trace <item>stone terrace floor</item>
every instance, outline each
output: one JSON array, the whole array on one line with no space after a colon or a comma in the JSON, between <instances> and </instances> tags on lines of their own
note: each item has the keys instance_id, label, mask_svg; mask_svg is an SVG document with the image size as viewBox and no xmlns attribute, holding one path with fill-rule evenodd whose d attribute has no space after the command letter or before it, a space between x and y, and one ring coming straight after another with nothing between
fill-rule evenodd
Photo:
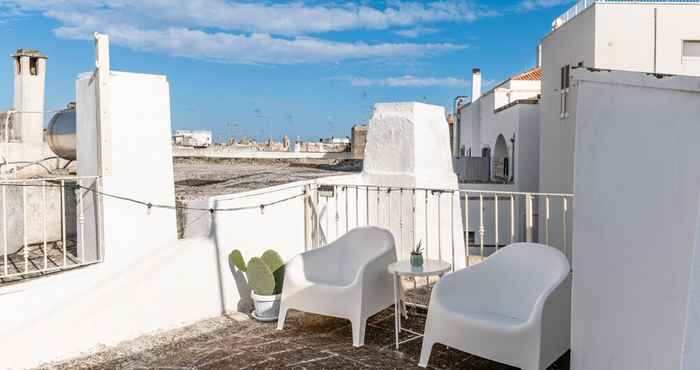
<instances>
[{"instance_id":1,"label":"stone terrace floor","mask_svg":"<svg viewBox=\"0 0 700 370\"><path fill-rule=\"evenodd\" d=\"M418 368L417 363L420 354L421 340L417 339L401 345L399 353L394 350L394 324L393 307L379 313L368 320L364 347L356 348L352 347L350 322L345 320L291 311L283 331L276 331L276 323L260 323L238 313L232 315L201 321L190 326L153 335L145 336L104 349L86 357L44 366L48 369L221 369L263 369L284 368L307 369L367 369ZM508 370L515 368L490 361L439 345L434 345L429 368L438 369ZM410 329L423 331L424 317L414 308L409 308L410 315L404 326ZM547 370L569 370L568 355L564 355ZM411 334L401 334L401 340L409 338Z\"/></svg>"}]
</instances>

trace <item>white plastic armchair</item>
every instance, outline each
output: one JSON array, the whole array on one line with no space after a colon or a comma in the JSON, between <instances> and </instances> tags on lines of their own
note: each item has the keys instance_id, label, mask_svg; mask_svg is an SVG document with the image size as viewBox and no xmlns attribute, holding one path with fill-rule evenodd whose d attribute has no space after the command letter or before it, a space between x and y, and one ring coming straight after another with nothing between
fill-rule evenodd
<instances>
[{"instance_id":1,"label":"white plastic armchair","mask_svg":"<svg viewBox=\"0 0 700 370\"><path fill-rule=\"evenodd\" d=\"M327 246L297 255L286 264L278 324L277 330L283 329L288 310L293 309L351 320L354 347L364 345L365 328L367 318L393 304L393 280L387 269L388 265L396 261L394 238L388 230L374 227L355 228Z\"/></svg>"},{"instance_id":2,"label":"white plastic armchair","mask_svg":"<svg viewBox=\"0 0 700 370\"><path fill-rule=\"evenodd\" d=\"M570 338L571 284L570 266L567 258L559 250L545 245L530 243L516 243L497 251L483 262L443 277L434 287L432 292L419 365L423 368L427 366L433 344L440 343L485 358L528 370L543 370L569 349Z\"/></svg>"}]
</instances>

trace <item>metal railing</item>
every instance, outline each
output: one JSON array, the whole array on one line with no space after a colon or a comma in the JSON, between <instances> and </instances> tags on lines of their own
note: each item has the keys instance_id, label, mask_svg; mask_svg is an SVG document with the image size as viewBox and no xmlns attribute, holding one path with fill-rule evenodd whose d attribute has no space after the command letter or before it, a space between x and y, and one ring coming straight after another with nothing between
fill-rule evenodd
<instances>
[{"instance_id":1,"label":"metal railing","mask_svg":"<svg viewBox=\"0 0 700 370\"><path fill-rule=\"evenodd\" d=\"M344 184L320 184L312 187L310 197L309 238L312 248L321 247L339 237L352 228L366 226L379 226L390 230L395 235L399 259L407 259L411 250L419 241L423 242L426 258L445 260L458 268L480 262L494 252L512 243L526 241L538 242L555 246L571 259L570 241L572 194L512 192L503 191L438 189Z\"/></svg>"},{"instance_id":2,"label":"metal railing","mask_svg":"<svg viewBox=\"0 0 700 370\"><path fill-rule=\"evenodd\" d=\"M668 1L660 0L580 0L554 20L556 24L558 21L558 27L569 21L594 4L599 3L624 4L700 4L700 0L666 0Z\"/></svg>"},{"instance_id":3,"label":"metal railing","mask_svg":"<svg viewBox=\"0 0 700 370\"><path fill-rule=\"evenodd\" d=\"M0 142L7 143L14 142L18 142L20 138L19 133L16 122L16 112L12 110L5 112L0 112Z\"/></svg>"},{"instance_id":4,"label":"metal railing","mask_svg":"<svg viewBox=\"0 0 700 370\"><path fill-rule=\"evenodd\" d=\"M27 179L0 180L0 246L0 283L16 281L95 263L101 261L101 254L99 249L98 224L99 212L95 209L99 201L94 190L99 190L99 177L91 176L81 177L62 177Z\"/></svg>"}]
</instances>

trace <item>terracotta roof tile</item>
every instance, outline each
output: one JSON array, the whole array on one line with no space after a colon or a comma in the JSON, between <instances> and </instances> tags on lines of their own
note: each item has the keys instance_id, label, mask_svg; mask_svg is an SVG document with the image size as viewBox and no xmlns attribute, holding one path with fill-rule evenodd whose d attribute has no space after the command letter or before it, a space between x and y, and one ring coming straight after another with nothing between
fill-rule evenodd
<instances>
[{"instance_id":1,"label":"terracotta roof tile","mask_svg":"<svg viewBox=\"0 0 700 370\"><path fill-rule=\"evenodd\" d=\"M542 80L542 72L541 67L536 67L510 78L513 80L524 80L535 81Z\"/></svg>"}]
</instances>

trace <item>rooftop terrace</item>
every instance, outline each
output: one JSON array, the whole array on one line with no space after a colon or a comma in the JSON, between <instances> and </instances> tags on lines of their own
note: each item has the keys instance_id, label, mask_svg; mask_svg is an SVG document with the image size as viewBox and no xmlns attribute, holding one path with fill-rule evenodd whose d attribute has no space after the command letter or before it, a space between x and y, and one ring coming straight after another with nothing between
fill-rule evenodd
<instances>
[{"instance_id":1,"label":"rooftop terrace","mask_svg":"<svg viewBox=\"0 0 700 370\"><path fill-rule=\"evenodd\" d=\"M388 369L392 368L419 369L417 365L422 342L418 339L401 345L401 351L394 351L394 335L393 308L389 308L368 319L365 346L357 348L352 346L350 322L346 320L299 312L290 313L284 331L277 331L274 323L260 323L239 313L202 321L186 327L161 333L156 335L144 336L98 352L89 356L55 364L45 365L46 369L118 369L151 368L190 369L260 369L283 368L310 369ZM439 369L510 370L514 368L436 344L428 368ZM423 331L424 317L414 312L405 323L406 328ZM566 353L547 370L569 370L569 359ZM417 302L428 296L424 288L420 287L412 293ZM402 340L410 338L411 334L402 333Z\"/></svg>"}]
</instances>

